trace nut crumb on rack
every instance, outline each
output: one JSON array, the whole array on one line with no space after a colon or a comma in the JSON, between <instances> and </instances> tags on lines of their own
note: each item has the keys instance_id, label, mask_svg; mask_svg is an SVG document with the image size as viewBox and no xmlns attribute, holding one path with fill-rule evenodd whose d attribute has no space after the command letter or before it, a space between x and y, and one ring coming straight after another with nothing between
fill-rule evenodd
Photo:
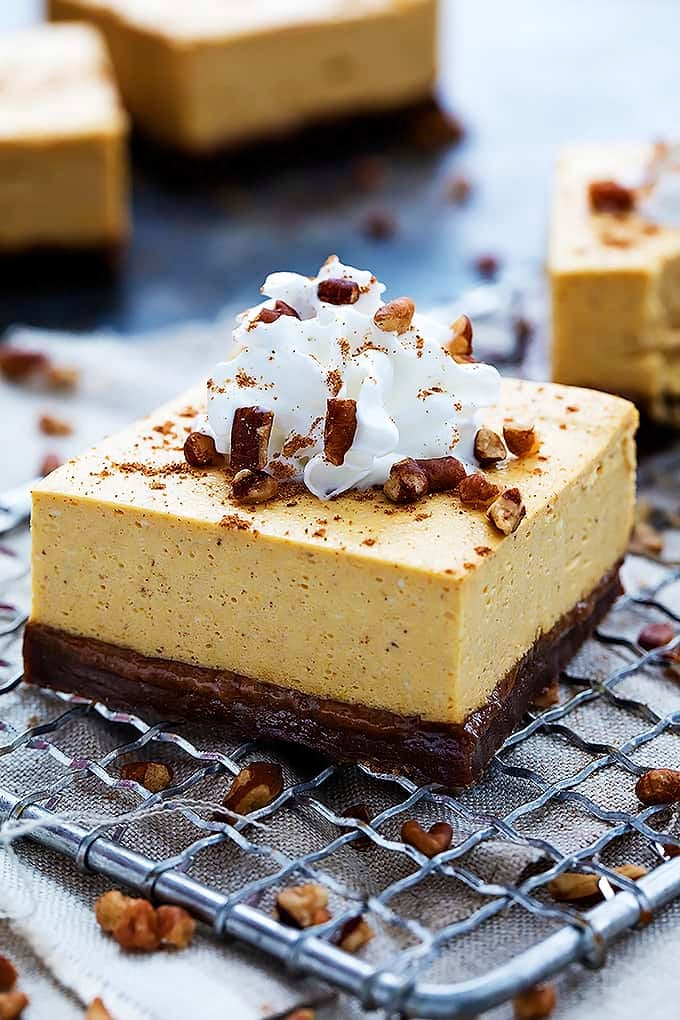
<instances>
[{"instance_id":1,"label":"nut crumb on rack","mask_svg":"<svg viewBox=\"0 0 680 1020\"><path fill-rule=\"evenodd\" d=\"M548 885L548 890L555 900L562 902L568 902L591 899L602 895L599 884L603 877L596 874L581 872L565 872L550 881ZM647 874L647 869L635 864L627 863L610 869L624 877L634 881Z\"/></svg>"},{"instance_id":2,"label":"nut crumb on rack","mask_svg":"<svg viewBox=\"0 0 680 1020\"><path fill-rule=\"evenodd\" d=\"M662 767L649 770L636 782L635 792L639 800L646 805L670 804L680 801L680 770Z\"/></svg>"},{"instance_id":3,"label":"nut crumb on rack","mask_svg":"<svg viewBox=\"0 0 680 1020\"><path fill-rule=\"evenodd\" d=\"M408 820L401 827L401 837L403 842L412 846L425 856L431 858L449 849L451 844L453 833L451 825L445 822L437 822L428 830L424 830L416 820Z\"/></svg>"},{"instance_id":4,"label":"nut crumb on rack","mask_svg":"<svg viewBox=\"0 0 680 1020\"><path fill-rule=\"evenodd\" d=\"M513 999L513 1010L515 1020L545 1020L553 1013L557 999L553 985L546 983L540 983L521 993Z\"/></svg>"},{"instance_id":5,"label":"nut crumb on rack","mask_svg":"<svg viewBox=\"0 0 680 1020\"><path fill-rule=\"evenodd\" d=\"M157 793L167 788L173 780L173 771L171 767L164 763L153 761L132 761L124 764L121 768L120 773L122 779L134 781L146 788L150 793Z\"/></svg>"},{"instance_id":6,"label":"nut crumb on rack","mask_svg":"<svg viewBox=\"0 0 680 1020\"><path fill-rule=\"evenodd\" d=\"M324 923L330 919L331 915L327 909L328 895L325 889L317 883L308 883L302 885L289 887L281 891L276 898L276 911L281 922L290 926L302 929Z\"/></svg>"}]
</instances>

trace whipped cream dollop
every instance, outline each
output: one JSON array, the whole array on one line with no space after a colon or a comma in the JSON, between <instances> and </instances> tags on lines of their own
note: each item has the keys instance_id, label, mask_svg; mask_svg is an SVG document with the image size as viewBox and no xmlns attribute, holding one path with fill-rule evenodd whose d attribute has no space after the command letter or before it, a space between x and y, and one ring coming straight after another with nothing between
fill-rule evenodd
<instances>
[{"instance_id":1,"label":"whipped cream dollop","mask_svg":"<svg viewBox=\"0 0 680 1020\"><path fill-rule=\"evenodd\" d=\"M473 448L480 410L498 402L500 377L491 365L457 361L445 347L452 337L451 328L414 313L410 326L386 331L373 318L383 304L384 287L370 272L345 266L333 255L313 278L282 271L268 276L261 290L269 299L239 316L230 357L217 365L208 384L206 432L213 437L218 452L229 455L234 414L239 408L256 406L274 413L265 469L279 480L299 479L322 501L351 489L385 484L393 464L406 457L429 458L452 455L472 466ZM341 464L330 463L324 454L324 433L328 402L331 398L356 401L356 430ZM354 303L336 304L319 298L319 283L348 280ZM277 302L284 302L288 312L275 318Z\"/></svg>"}]
</instances>

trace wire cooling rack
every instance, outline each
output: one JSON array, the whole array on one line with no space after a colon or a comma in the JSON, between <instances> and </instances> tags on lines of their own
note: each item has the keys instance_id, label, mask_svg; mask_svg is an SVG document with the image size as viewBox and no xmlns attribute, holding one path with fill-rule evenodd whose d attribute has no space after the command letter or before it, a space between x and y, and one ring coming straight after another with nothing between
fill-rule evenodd
<instances>
[{"instance_id":1,"label":"wire cooling rack","mask_svg":"<svg viewBox=\"0 0 680 1020\"><path fill-rule=\"evenodd\" d=\"M0 604L0 819L34 823L27 837L143 895L184 906L222 937L232 936L285 963L294 972L315 977L357 998L364 1006L421 1018L470 1016L484 1011L579 960L592 967L603 964L608 944L623 930L645 922L680 893L680 823L670 806L641 807L633 791L637 777L652 767L680 763L680 678L664 650L643 651L635 639L646 622L667 620L680 624L680 568L631 557L626 570L645 585L623 597L560 680L560 703L528 719L506 742L477 786L454 795L360 767L332 767L312 756L251 743L234 744L222 733L114 711L77 697L38 691L21 685L19 646L25 616L19 595ZM231 779L251 759L280 761L285 774L285 789L275 801L232 827L213 818ZM329 889L331 921L300 932L277 922L272 908L280 888L312 879ZM24 493L7 498L0 528L13 534L0 549L7 591L26 591ZM555 901L547 887L551 879L573 869L596 874L603 902L585 912ZM455 832L450 849L431 860L400 840L401 824L412 817L425 826L447 820ZM119 774L123 762L144 757L173 763L173 786L155 795ZM363 913L377 935L357 956L341 951L334 942L345 921ZM636 883L611 870L627 861L644 865L649 873ZM344 812L359 801L368 805L372 823L349 821Z\"/></svg>"}]
</instances>

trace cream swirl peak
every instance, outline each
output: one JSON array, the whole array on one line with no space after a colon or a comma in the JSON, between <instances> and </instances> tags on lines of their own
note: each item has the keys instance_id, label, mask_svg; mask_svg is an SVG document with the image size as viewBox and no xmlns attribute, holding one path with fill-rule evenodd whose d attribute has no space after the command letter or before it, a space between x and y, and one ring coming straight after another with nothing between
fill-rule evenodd
<instances>
[{"instance_id":1,"label":"cream swirl peak","mask_svg":"<svg viewBox=\"0 0 680 1020\"><path fill-rule=\"evenodd\" d=\"M370 272L347 267L332 255L313 278L287 272L272 273L261 288L269 300L243 313L233 334L234 348L230 358L218 364L208 384L207 429L218 451L235 459L232 449L235 421L247 427L243 409L253 411L251 439L260 420L266 423L260 467L279 479L299 479L316 496L325 500L353 488L363 489L387 482L392 465L406 457L425 459L453 455L471 465L479 411L498 401L500 379L495 367L473 361L464 350L466 338L460 335L456 346L452 329L417 314L409 298L383 303L384 287Z\"/></svg>"}]
</instances>

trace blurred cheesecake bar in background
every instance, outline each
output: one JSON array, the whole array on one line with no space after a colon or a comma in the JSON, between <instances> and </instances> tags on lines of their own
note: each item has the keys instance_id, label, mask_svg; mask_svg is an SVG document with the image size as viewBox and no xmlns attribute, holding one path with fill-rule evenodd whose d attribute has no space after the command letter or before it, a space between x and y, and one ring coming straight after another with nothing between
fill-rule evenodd
<instances>
[{"instance_id":1,"label":"blurred cheesecake bar in background","mask_svg":"<svg viewBox=\"0 0 680 1020\"><path fill-rule=\"evenodd\" d=\"M103 31L109 44L123 98L140 130L165 145L192 153L209 153L227 146L260 140L312 123L347 115L376 113L414 105L432 96L436 65L436 0L239 0L49 0L49 13L53 20L87 19Z\"/></svg>"},{"instance_id":2,"label":"blurred cheesecake bar in background","mask_svg":"<svg viewBox=\"0 0 680 1020\"><path fill-rule=\"evenodd\" d=\"M44 25L0 37L0 254L73 249L110 253L117 249L128 233L127 118L120 104L105 44L98 32L88 25Z\"/></svg>"},{"instance_id":3,"label":"blurred cheesecake bar in background","mask_svg":"<svg viewBox=\"0 0 680 1020\"><path fill-rule=\"evenodd\" d=\"M553 325L552 376L555 381L598 388L630 397L655 421L680 427L680 148L661 143L570 146L564 151L559 164L552 219L549 267L551 280Z\"/></svg>"}]
</instances>

